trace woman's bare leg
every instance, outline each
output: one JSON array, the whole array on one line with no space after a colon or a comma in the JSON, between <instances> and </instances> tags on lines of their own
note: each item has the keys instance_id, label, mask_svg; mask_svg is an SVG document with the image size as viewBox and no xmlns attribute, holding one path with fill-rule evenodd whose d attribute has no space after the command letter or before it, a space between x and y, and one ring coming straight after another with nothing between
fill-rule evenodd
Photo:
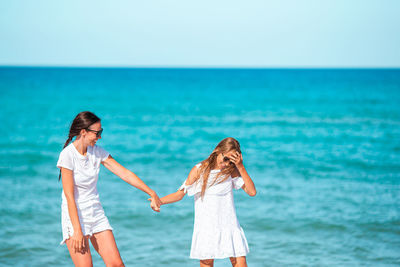
<instances>
[{"instance_id":1,"label":"woman's bare leg","mask_svg":"<svg viewBox=\"0 0 400 267\"><path fill-rule=\"evenodd\" d=\"M111 230L106 230L101 232L93 234L90 239L93 246L102 258L104 262L107 267L119 267L124 265L117 247L113 234Z\"/></svg>"},{"instance_id":2,"label":"woman's bare leg","mask_svg":"<svg viewBox=\"0 0 400 267\"><path fill-rule=\"evenodd\" d=\"M230 257L230 261L231 261L233 267L247 267L246 257L244 256L240 256L242 257Z\"/></svg>"},{"instance_id":3,"label":"woman's bare leg","mask_svg":"<svg viewBox=\"0 0 400 267\"><path fill-rule=\"evenodd\" d=\"M72 244L71 239L66 240L66 244L68 248L71 258L75 266L80 267L91 267L93 266L91 254L89 246L88 237L89 236L85 237L85 249L79 252L74 250L76 249L72 246Z\"/></svg>"}]
</instances>

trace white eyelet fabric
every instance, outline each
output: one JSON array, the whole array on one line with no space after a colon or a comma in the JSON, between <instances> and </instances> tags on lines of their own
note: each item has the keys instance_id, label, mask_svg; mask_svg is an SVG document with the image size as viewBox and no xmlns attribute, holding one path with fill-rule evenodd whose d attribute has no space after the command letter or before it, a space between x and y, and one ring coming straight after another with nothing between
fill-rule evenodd
<instances>
[{"instance_id":1,"label":"white eyelet fabric","mask_svg":"<svg viewBox=\"0 0 400 267\"><path fill-rule=\"evenodd\" d=\"M233 196L232 188L239 189L244 185L242 177L229 178L221 183L212 183L219 171L211 171L208 180L212 185L207 188L203 199L201 197L201 183L197 182L191 185L186 185L186 180L178 190L182 190L190 196L194 195L195 207L195 220L191 247L190 258L202 260L207 259L218 259L232 257L246 256L249 252L249 247L244 232L237 219Z\"/></svg>"}]
</instances>

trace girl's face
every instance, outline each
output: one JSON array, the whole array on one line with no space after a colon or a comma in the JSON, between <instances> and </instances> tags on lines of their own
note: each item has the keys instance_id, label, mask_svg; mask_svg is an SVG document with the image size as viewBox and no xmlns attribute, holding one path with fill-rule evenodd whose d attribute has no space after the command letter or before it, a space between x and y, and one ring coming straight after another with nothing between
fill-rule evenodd
<instances>
[{"instance_id":1,"label":"girl's face","mask_svg":"<svg viewBox=\"0 0 400 267\"><path fill-rule=\"evenodd\" d=\"M233 164L230 160L230 156L236 152L235 150L231 150L231 151L224 153L219 153L219 155L217 157L217 168L222 170L223 169L227 167L231 164Z\"/></svg>"},{"instance_id":2,"label":"girl's face","mask_svg":"<svg viewBox=\"0 0 400 267\"><path fill-rule=\"evenodd\" d=\"M86 130L85 137L85 143L89 146L93 146L96 144L97 140L101 139L101 134L103 129L101 127L101 122L98 122L93 124Z\"/></svg>"}]
</instances>

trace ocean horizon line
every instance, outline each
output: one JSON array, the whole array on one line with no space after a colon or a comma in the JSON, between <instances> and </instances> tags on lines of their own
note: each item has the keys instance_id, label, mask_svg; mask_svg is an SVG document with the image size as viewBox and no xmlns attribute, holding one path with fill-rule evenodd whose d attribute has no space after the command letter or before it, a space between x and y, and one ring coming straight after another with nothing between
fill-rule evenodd
<instances>
[{"instance_id":1,"label":"ocean horizon line","mask_svg":"<svg viewBox=\"0 0 400 267\"><path fill-rule=\"evenodd\" d=\"M324 66L318 67L286 66L288 67L278 66L271 66L259 67L255 66L251 67L241 66L123 66L101 65L34 65L0 65L0 69L6 69L10 68L19 69L17 68L24 69L152 69L159 70L163 69L180 70L400 70L400 66L398 67L381 67L377 66L359 67L345 67L341 66L335 67L328 67Z\"/></svg>"}]
</instances>

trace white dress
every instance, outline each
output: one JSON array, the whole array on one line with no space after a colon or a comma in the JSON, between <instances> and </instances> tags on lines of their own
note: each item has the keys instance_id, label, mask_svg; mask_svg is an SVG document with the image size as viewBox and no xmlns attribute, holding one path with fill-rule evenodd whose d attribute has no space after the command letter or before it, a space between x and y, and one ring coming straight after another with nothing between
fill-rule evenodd
<instances>
[{"instance_id":1,"label":"white dress","mask_svg":"<svg viewBox=\"0 0 400 267\"><path fill-rule=\"evenodd\" d=\"M244 233L237 219L234 203L232 188L239 189L244 185L243 179L239 177L232 178L230 175L228 179L221 183L216 182L213 184L219 170L211 170L208 182L208 186L202 200L201 195L201 179L191 185L186 185L186 180L178 190L182 190L190 196L194 195L195 203L195 216L190 258L202 260L207 259L220 259L230 257L246 256L249 251L248 244ZM217 179L222 181L222 176ZM197 167L201 166L198 163Z\"/></svg>"}]
</instances>

